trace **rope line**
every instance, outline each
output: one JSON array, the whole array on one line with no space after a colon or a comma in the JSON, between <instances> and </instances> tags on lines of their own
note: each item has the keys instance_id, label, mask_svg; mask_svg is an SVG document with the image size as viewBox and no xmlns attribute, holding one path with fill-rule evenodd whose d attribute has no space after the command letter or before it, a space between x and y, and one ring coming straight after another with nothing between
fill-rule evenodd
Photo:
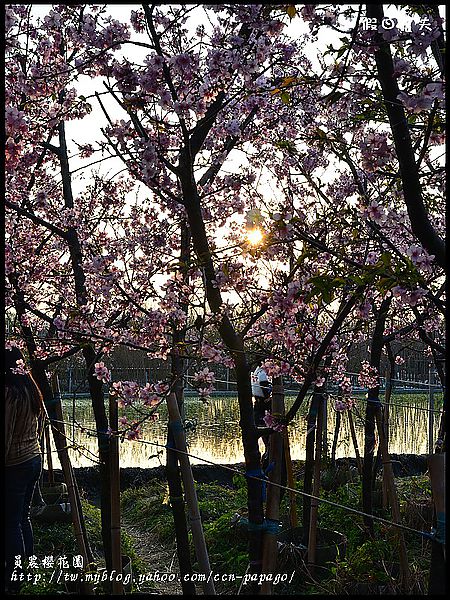
<instances>
[{"instance_id":1,"label":"rope line","mask_svg":"<svg viewBox=\"0 0 450 600\"><path fill-rule=\"evenodd\" d=\"M237 469L228 465L223 465L193 454L171 447L171 450L220 468L233 472L242 476L260 481L264 484L269 484L296 494L345 510L352 513L378 521L386 525L399 528L435 541L439 543L439 540L434 533L422 531L415 529L400 523L396 523L375 515L322 498L284 485L273 482L264 477ZM162 444L141 439L134 440L132 441L163 448L167 448L167 444ZM83 427L86 434L95 437L94 433L89 433L97 430ZM119 437L119 434L110 434L110 438L114 436ZM78 423L76 426L81 427Z\"/></svg>"}]
</instances>

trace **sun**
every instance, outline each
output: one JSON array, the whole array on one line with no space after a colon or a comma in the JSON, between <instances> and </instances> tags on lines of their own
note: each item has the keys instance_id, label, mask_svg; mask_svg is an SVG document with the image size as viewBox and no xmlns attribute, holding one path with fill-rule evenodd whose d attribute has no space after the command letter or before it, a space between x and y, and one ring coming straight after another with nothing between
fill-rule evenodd
<instances>
[{"instance_id":1,"label":"sun","mask_svg":"<svg viewBox=\"0 0 450 600\"><path fill-rule=\"evenodd\" d=\"M262 230L258 227L247 230L246 237L248 242L253 246L258 246L263 240L264 236Z\"/></svg>"}]
</instances>

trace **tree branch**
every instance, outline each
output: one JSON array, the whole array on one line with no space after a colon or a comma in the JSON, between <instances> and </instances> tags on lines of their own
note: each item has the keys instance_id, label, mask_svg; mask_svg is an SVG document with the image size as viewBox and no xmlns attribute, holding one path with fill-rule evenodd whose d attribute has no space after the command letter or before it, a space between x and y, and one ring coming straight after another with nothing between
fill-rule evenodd
<instances>
[{"instance_id":1,"label":"tree branch","mask_svg":"<svg viewBox=\"0 0 450 600\"><path fill-rule=\"evenodd\" d=\"M394 68L390 45L382 38L381 34L375 34L379 47L375 54L379 82L380 82L397 154L405 201L413 233L427 251L435 256L437 264L444 269L446 268L445 257L445 243L440 237L432 225L422 196L422 188L416 163L405 111L398 98L400 91L394 73ZM377 19L380 23L384 16L383 5L375 4L367 4L367 17Z\"/></svg>"}]
</instances>

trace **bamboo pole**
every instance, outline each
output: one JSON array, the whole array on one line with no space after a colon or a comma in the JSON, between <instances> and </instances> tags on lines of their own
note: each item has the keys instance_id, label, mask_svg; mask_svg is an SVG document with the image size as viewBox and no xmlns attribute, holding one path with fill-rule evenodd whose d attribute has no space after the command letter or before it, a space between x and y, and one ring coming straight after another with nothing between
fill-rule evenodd
<instances>
[{"instance_id":1,"label":"bamboo pole","mask_svg":"<svg viewBox=\"0 0 450 600\"><path fill-rule=\"evenodd\" d=\"M203 590L205 595L214 595L216 594L211 574L210 564L203 532L197 496L191 467L187 453L186 441L175 393L171 393L167 399L167 403L169 415L169 426L172 430L176 447L179 451L179 457L185 494L189 515L189 520L191 527L195 551L200 570L206 577L203 583Z\"/></svg>"},{"instance_id":2,"label":"bamboo pole","mask_svg":"<svg viewBox=\"0 0 450 600\"><path fill-rule=\"evenodd\" d=\"M120 472L118 428L118 408L116 398L111 392L109 395L109 414L110 426L113 433L110 442L110 470L111 492L111 539L112 561L112 569L117 573L122 573L121 534L121 525L120 521L121 517L120 504ZM112 584L112 595L123 595L123 580L118 581L114 578Z\"/></svg>"},{"instance_id":3,"label":"bamboo pole","mask_svg":"<svg viewBox=\"0 0 450 600\"><path fill-rule=\"evenodd\" d=\"M44 427L45 442L46 448L47 463L48 475L48 481L50 484L54 484L54 474L52 456L51 445L50 440L49 427L47 423Z\"/></svg>"},{"instance_id":4,"label":"bamboo pole","mask_svg":"<svg viewBox=\"0 0 450 600\"><path fill-rule=\"evenodd\" d=\"M273 575L276 569L278 551L277 538L279 518L280 498L281 488L277 485L268 485L266 505L266 523L270 527L264 531L263 539L262 566L262 574ZM269 482L277 484L281 484L281 478L283 455L283 440L284 434L281 432L273 431L270 436L269 451L269 465L273 464L273 468L269 474ZM272 393L272 417L277 418L284 416L284 390L281 376L274 379L274 383ZM272 581L265 580L261 586L260 595L272 595Z\"/></svg>"},{"instance_id":5,"label":"bamboo pole","mask_svg":"<svg viewBox=\"0 0 450 600\"><path fill-rule=\"evenodd\" d=\"M363 469L363 465L359 450L356 434L353 417L351 410L348 410L347 413L352 440L355 452L356 461L359 475L362 476Z\"/></svg>"},{"instance_id":6,"label":"bamboo pole","mask_svg":"<svg viewBox=\"0 0 450 600\"><path fill-rule=\"evenodd\" d=\"M387 442L384 431L381 412L381 408L378 406L375 413L379 440L379 445L382 457L383 465L383 478L386 482L392 515L392 521L395 523L400 523L400 509L390 455L389 455ZM402 531L395 527L396 536L399 544L400 576L401 584L408 590L411 576L408 562L406 546Z\"/></svg>"},{"instance_id":7,"label":"bamboo pole","mask_svg":"<svg viewBox=\"0 0 450 600\"><path fill-rule=\"evenodd\" d=\"M295 489L295 482L293 472L292 461L290 451L289 434L287 426L283 432L283 442L285 463L286 465L287 480L289 488L289 498L290 508L289 512L291 529L298 526L296 495L293 489Z\"/></svg>"},{"instance_id":8,"label":"bamboo pole","mask_svg":"<svg viewBox=\"0 0 450 600\"><path fill-rule=\"evenodd\" d=\"M336 466L336 452L339 435L341 424L342 417L341 416L341 412L337 411L339 412L336 412L336 419L333 438L331 454L331 464L334 469Z\"/></svg>"},{"instance_id":9,"label":"bamboo pole","mask_svg":"<svg viewBox=\"0 0 450 600\"><path fill-rule=\"evenodd\" d=\"M320 485L322 442L322 434L324 415L324 409L326 398L322 393L318 407L316 435L316 443L314 465L314 471L313 494L314 498L311 499L311 507L309 527L308 545L307 556L308 568L311 574L313 573L316 553L317 541L317 527L318 505L318 500L316 499L319 495ZM308 524L303 525L308 527Z\"/></svg>"},{"instance_id":10,"label":"bamboo pole","mask_svg":"<svg viewBox=\"0 0 450 600\"><path fill-rule=\"evenodd\" d=\"M54 413L57 421L52 423L55 435L55 443L58 451L58 455L61 465L67 487L68 495L71 508L71 513L75 537L80 554L83 558L83 565L84 569L88 568L90 564L92 556L87 539L83 530L82 521L82 515L79 509L79 504L77 496L77 489L74 483L74 478L67 447L66 440L58 378L56 375L52 378L52 384L54 395ZM81 588L84 594L89 595L94 595L93 585L85 581L81 583Z\"/></svg>"}]
</instances>

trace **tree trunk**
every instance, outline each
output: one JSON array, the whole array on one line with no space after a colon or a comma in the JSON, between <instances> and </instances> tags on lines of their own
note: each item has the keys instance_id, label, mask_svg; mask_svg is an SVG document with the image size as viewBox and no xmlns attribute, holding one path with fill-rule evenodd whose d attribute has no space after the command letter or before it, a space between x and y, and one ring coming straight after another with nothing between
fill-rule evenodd
<instances>
[{"instance_id":1,"label":"tree trunk","mask_svg":"<svg viewBox=\"0 0 450 600\"><path fill-rule=\"evenodd\" d=\"M312 494L313 480L314 456L315 438L316 424L319 406L322 398L321 393L315 388L307 418L306 454L305 459L305 466L303 491L307 494ZM311 499L307 496L303 496L303 545L307 546L309 539L309 528L311 509Z\"/></svg>"},{"instance_id":2,"label":"tree trunk","mask_svg":"<svg viewBox=\"0 0 450 600\"><path fill-rule=\"evenodd\" d=\"M428 457L428 464L434 505L435 509L434 522L436 531L436 535L435 539L432 543L432 551L428 595L444 595L446 592L446 578L445 545L445 453L437 453Z\"/></svg>"},{"instance_id":3,"label":"tree trunk","mask_svg":"<svg viewBox=\"0 0 450 600\"><path fill-rule=\"evenodd\" d=\"M384 40L381 34L376 34L376 40L379 46L375 53L375 57L378 75L378 79L380 83L397 155L405 202L413 233L427 251L435 256L436 263L446 271L447 265L445 258L445 243L438 234L431 223L422 195L422 188L405 110L398 98L400 91L394 72L394 67L392 55L389 43ZM367 17L376 18L380 24L384 16L383 4L367 4Z\"/></svg>"},{"instance_id":4,"label":"tree trunk","mask_svg":"<svg viewBox=\"0 0 450 600\"><path fill-rule=\"evenodd\" d=\"M317 543L318 500L316 498L319 496L320 490L321 460L322 452L322 437L326 398L322 390L320 395L317 418L316 437L316 443L314 465L314 478L312 494L316 497L311 499L310 518L309 523L305 524L309 531L308 538L308 552L307 556L308 564L308 569L312 575L315 562ZM324 388L321 385L321 390Z\"/></svg>"},{"instance_id":5,"label":"tree trunk","mask_svg":"<svg viewBox=\"0 0 450 600\"><path fill-rule=\"evenodd\" d=\"M389 503L391 507L392 515L392 521L395 523L400 523L400 509L392 466L389 454L387 441L385 437L383 421L381 407L376 408L376 420L379 438L379 443L382 455L383 465L383 481L385 481L388 493ZM405 592L408 591L410 580L410 572L408 563L406 546L402 530L395 529L395 535L397 539L399 547L400 580Z\"/></svg>"},{"instance_id":6,"label":"tree trunk","mask_svg":"<svg viewBox=\"0 0 450 600\"><path fill-rule=\"evenodd\" d=\"M111 552L112 570L118 573L122 572L121 532L120 488L120 469L119 448L118 425L118 409L116 396L109 394L109 415L110 425L113 435L110 439L110 472L111 486L110 490L111 514L110 530L111 534ZM112 583L111 589L112 595L123 595L123 581L115 579Z\"/></svg>"},{"instance_id":7,"label":"tree trunk","mask_svg":"<svg viewBox=\"0 0 450 600\"><path fill-rule=\"evenodd\" d=\"M269 485L267 490L266 513L266 524L269 528L264 531L263 544L263 552L262 573L267 574L275 574L278 553L277 538L279 520L280 498L281 488L276 485ZM275 464L269 475L269 481L279 485L281 482L283 463L283 432L273 431L270 436L269 453L269 464ZM281 376L274 379L272 394L272 416L281 418L284 414L284 390ZM261 586L260 594L265 595L271 595L272 591L272 583L269 581L264 581Z\"/></svg>"},{"instance_id":8,"label":"tree trunk","mask_svg":"<svg viewBox=\"0 0 450 600\"><path fill-rule=\"evenodd\" d=\"M94 365L96 358L95 352L91 346L85 346L82 351L85 360L87 377L95 420L99 452L100 500L102 532L102 537L106 566L107 571L111 572L112 568L112 557L110 527L111 521L111 502L110 489L111 485L110 470L110 440L107 432L109 424L105 407L104 400L103 383L94 376Z\"/></svg>"},{"instance_id":9,"label":"tree trunk","mask_svg":"<svg viewBox=\"0 0 450 600\"><path fill-rule=\"evenodd\" d=\"M167 441L166 466L166 474L169 490L169 497L174 523L178 560L181 578L181 584L183 595L196 595L196 587L191 580L192 568L187 522L181 475L180 475L178 454L170 448L176 447L172 429L168 426ZM173 328L173 352L171 362L171 373L174 384L173 390L175 394L179 411L183 419L184 416L184 375L185 361L180 354L182 350L186 334L185 329L180 330ZM183 220L180 226L181 240L180 256L181 272L185 282L188 282L188 272L190 257L190 235L186 224ZM183 304L182 309L187 317L188 307ZM189 576L186 582L185 575Z\"/></svg>"},{"instance_id":10,"label":"tree trunk","mask_svg":"<svg viewBox=\"0 0 450 600\"><path fill-rule=\"evenodd\" d=\"M201 210L200 200L196 188L189 156L183 153L180 157L180 165L182 172L180 178L194 250L198 260L199 268L203 270L205 292L209 307L218 320L217 328L221 338L233 359L235 367L240 418L246 472L247 476L249 535L249 556L251 573L261 573L261 530L264 518L262 490L262 481L254 479L255 476L261 477L261 458L258 442L259 435L255 425L249 367L242 338L237 333L228 315L221 313L223 302L219 288L215 284L215 271Z\"/></svg>"},{"instance_id":11,"label":"tree trunk","mask_svg":"<svg viewBox=\"0 0 450 600\"><path fill-rule=\"evenodd\" d=\"M365 429L363 470L362 479L362 499L363 511L372 515L373 507L372 495L374 482L373 471L375 440L375 424L377 407L380 406L379 393L379 384L377 378L377 385L369 389L365 417ZM376 369L379 374L382 349L384 341L383 336L387 314L391 301L390 296L382 301L376 321L372 340L370 356L370 365ZM370 517L364 517L364 521L370 535L374 536L373 521Z\"/></svg>"}]
</instances>

